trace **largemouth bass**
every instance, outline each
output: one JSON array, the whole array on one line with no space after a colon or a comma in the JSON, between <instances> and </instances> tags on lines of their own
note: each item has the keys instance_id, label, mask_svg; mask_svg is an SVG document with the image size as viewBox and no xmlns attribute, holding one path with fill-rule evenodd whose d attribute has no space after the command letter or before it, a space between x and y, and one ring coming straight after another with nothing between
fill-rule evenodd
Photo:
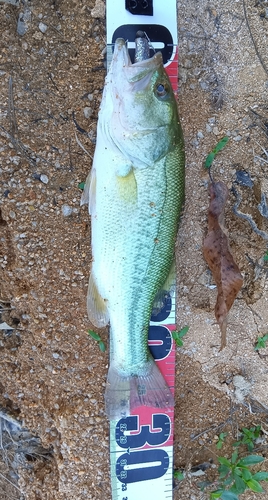
<instances>
[{"instance_id":1,"label":"largemouth bass","mask_svg":"<svg viewBox=\"0 0 268 500\"><path fill-rule=\"evenodd\" d=\"M154 406L163 408L174 404L172 394L151 355L147 344L150 317L155 296L167 279L174 262L174 250L179 218L184 196L184 143L175 98L159 52L149 59L131 63L126 44L123 39L116 39L112 62L107 76L98 120L97 139L92 171L88 177L81 202L88 203L91 216L93 261L89 282L87 303L89 319L97 327L102 327L110 322L110 337L111 361L108 373L105 397L106 411L109 418L113 419L128 415L131 410L140 405Z\"/></svg>"}]
</instances>

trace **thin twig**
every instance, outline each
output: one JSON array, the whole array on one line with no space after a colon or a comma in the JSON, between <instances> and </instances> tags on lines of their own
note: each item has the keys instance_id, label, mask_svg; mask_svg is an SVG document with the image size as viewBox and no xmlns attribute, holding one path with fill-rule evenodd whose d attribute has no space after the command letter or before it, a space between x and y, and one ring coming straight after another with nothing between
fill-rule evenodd
<instances>
[{"instance_id":1,"label":"thin twig","mask_svg":"<svg viewBox=\"0 0 268 500\"><path fill-rule=\"evenodd\" d=\"M75 131L75 137L78 144L89 157L93 160L93 158L84 147L80 141L79 140Z\"/></svg>"},{"instance_id":2,"label":"thin twig","mask_svg":"<svg viewBox=\"0 0 268 500\"><path fill-rule=\"evenodd\" d=\"M253 36L250 26L248 18L246 9L245 0L243 0L243 6L246 23L252 40L256 53L263 68L266 73L267 75L268 73L268 69L261 55L260 54Z\"/></svg>"},{"instance_id":3,"label":"thin twig","mask_svg":"<svg viewBox=\"0 0 268 500\"><path fill-rule=\"evenodd\" d=\"M236 200L236 202L233 207L233 212L239 217L243 219L248 221L250 225L254 232L263 238L264 240L268 241L268 233L259 229L257 225L250 215L240 212L238 209L242 200L241 201L241 196L240 194L233 185L232 190L235 196Z\"/></svg>"},{"instance_id":4,"label":"thin twig","mask_svg":"<svg viewBox=\"0 0 268 500\"><path fill-rule=\"evenodd\" d=\"M15 488L21 493L21 491L19 487L18 487L13 483L5 476L0 472L0 476L4 479L11 485Z\"/></svg>"}]
</instances>

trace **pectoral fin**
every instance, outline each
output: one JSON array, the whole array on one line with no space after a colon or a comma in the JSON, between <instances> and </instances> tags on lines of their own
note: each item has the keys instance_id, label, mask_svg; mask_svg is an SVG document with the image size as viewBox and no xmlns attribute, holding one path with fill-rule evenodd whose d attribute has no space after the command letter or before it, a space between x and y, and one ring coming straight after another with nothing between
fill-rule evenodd
<instances>
[{"instance_id":1,"label":"pectoral fin","mask_svg":"<svg viewBox=\"0 0 268 500\"><path fill-rule=\"evenodd\" d=\"M117 180L118 192L119 197L128 203L135 203L137 199L137 185L136 180L133 169L132 168L126 176L117 176Z\"/></svg>"},{"instance_id":2,"label":"pectoral fin","mask_svg":"<svg viewBox=\"0 0 268 500\"><path fill-rule=\"evenodd\" d=\"M89 280L88 292L87 299L87 306L88 316L90 320L95 326L99 328L103 327L107 325L109 321L109 315L107 307L107 301L100 295L92 273L91 274Z\"/></svg>"},{"instance_id":3,"label":"pectoral fin","mask_svg":"<svg viewBox=\"0 0 268 500\"><path fill-rule=\"evenodd\" d=\"M96 172L95 167L88 175L85 184L83 192L81 198L80 205L87 204L89 205L89 212L91 215L94 213L96 204Z\"/></svg>"}]
</instances>

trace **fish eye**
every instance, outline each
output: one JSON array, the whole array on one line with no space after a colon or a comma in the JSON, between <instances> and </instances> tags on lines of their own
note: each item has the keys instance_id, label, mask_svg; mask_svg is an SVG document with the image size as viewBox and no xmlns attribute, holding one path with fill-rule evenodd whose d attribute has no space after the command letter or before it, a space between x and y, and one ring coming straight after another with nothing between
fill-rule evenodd
<instances>
[{"instance_id":1,"label":"fish eye","mask_svg":"<svg viewBox=\"0 0 268 500\"><path fill-rule=\"evenodd\" d=\"M159 82L161 83L157 83L155 89L156 96L161 98L165 97L168 93L169 91L169 87L167 83L163 83Z\"/></svg>"}]
</instances>

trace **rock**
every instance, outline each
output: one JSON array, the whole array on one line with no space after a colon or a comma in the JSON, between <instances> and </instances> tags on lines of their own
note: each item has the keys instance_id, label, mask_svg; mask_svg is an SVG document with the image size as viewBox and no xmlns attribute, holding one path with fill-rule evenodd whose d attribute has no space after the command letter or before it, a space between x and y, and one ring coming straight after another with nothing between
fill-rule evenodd
<instances>
[{"instance_id":1,"label":"rock","mask_svg":"<svg viewBox=\"0 0 268 500\"><path fill-rule=\"evenodd\" d=\"M236 173L236 181L238 184L252 188L254 183L253 182L249 173L245 171L239 170L237 170Z\"/></svg>"},{"instance_id":2,"label":"rock","mask_svg":"<svg viewBox=\"0 0 268 500\"><path fill-rule=\"evenodd\" d=\"M63 206L62 204L61 211L62 209L62 214L66 217L70 216L71 215L73 211L72 207L68 206L70 205L65 204Z\"/></svg>"},{"instance_id":3,"label":"rock","mask_svg":"<svg viewBox=\"0 0 268 500\"><path fill-rule=\"evenodd\" d=\"M42 22L40 22L38 28L39 26L39 29L43 34L47 31L48 27L47 25Z\"/></svg>"},{"instance_id":4,"label":"rock","mask_svg":"<svg viewBox=\"0 0 268 500\"><path fill-rule=\"evenodd\" d=\"M85 107L83 111L84 111L84 114L85 118L88 118L86 119L90 118L93 113L93 111L91 107Z\"/></svg>"},{"instance_id":5,"label":"rock","mask_svg":"<svg viewBox=\"0 0 268 500\"><path fill-rule=\"evenodd\" d=\"M253 385L242 376L241 375L238 375L234 376L233 381L235 387L235 391L234 393L236 398L239 403L242 403L247 395L250 393L252 386Z\"/></svg>"},{"instance_id":6,"label":"rock","mask_svg":"<svg viewBox=\"0 0 268 500\"><path fill-rule=\"evenodd\" d=\"M94 18L104 18L105 16L105 5L103 1L101 0L96 0L95 5L91 12L91 16Z\"/></svg>"},{"instance_id":7,"label":"rock","mask_svg":"<svg viewBox=\"0 0 268 500\"><path fill-rule=\"evenodd\" d=\"M40 180L42 183L47 184L49 179L48 179L47 175L43 174L40 175Z\"/></svg>"},{"instance_id":8,"label":"rock","mask_svg":"<svg viewBox=\"0 0 268 500\"><path fill-rule=\"evenodd\" d=\"M31 20L31 12L29 8L25 8L24 12L20 12L18 18L17 27L17 31L18 35L23 36L27 31L29 27Z\"/></svg>"}]
</instances>

